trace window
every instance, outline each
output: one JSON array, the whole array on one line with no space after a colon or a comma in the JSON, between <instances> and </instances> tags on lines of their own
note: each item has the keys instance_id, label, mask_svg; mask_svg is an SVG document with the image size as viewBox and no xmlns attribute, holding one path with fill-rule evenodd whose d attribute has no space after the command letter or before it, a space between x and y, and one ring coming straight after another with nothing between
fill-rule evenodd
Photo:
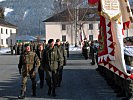
<instances>
[{"instance_id":1,"label":"window","mask_svg":"<svg viewBox=\"0 0 133 100\"><path fill-rule=\"evenodd\" d=\"M62 24L62 30L66 30L66 25L64 24Z\"/></svg>"},{"instance_id":2,"label":"window","mask_svg":"<svg viewBox=\"0 0 133 100\"><path fill-rule=\"evenodd\" d=\"M89 24L89 30L93 30L93 24Z\"/></svg>"},{"instance_id":3,"label":"window","mask_svg":"<svg viewBox=\"0 0 133 100\"><path fill-rule=\"evenodd\" d=\"M62 41L65 42L66 40L66 35L62 35Z\"/></svg>"},{"instance_id":4,"label":"window","mask_svg":"<svg viewBox=\"0 0 133 100\"><path fill-rule=\"evenodd\" d=\"M89 35L89 40L92 41L93 41L93 35Z\"/></svg>"},{"instance_id":5,"label":"window","mask_svg":"<svg viewBox=\"0 0 133 100\"><path fill-rule=\"evenodd\" d=\"M3 34L3 28L1 28L1 34Z\"/></svg>"},{"instance_id":6,"label":"window","mask_svg":"<svg viewBox=\"0 0 133 100\"><path fill-rule=\"evenodd\" d=\"M3 46L3 39L1 39L1 43Z\"/></svg>"},{"instance_id":7,"label":"window","mask_svg":"<svg viewBox=\"0 0 133 100\"><path fill-rule=\"evenodd\" d=\"M6 28L6 34L8 34L8 30Z\"/></svg>"},{"instance_id":8,"label":"window","mask_svg":"<svg viewBox=\"0 0 133 100\"><path fill-rule=\"evenodd\" d=\"M8 39L6 39L6 44L8 44Z\"/></svg>"}]
</instances>

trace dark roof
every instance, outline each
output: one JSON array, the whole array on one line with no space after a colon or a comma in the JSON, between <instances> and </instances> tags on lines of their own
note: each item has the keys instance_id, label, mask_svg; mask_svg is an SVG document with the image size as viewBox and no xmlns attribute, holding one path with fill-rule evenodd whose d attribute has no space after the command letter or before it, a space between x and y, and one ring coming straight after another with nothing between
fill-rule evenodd
<instances>
[{"instance_id":1,"label":"dark roof","mask_svg":"<svg viewBox=\"0 0 133 100\"><path fill-rule=\"evenodd\" d=\"M79 11L78 15L79 14L78 18L80 19L78 20L85 21L99 21L100 19L99 15L98 14L97 8L88 8L90 9L86 8L81 8L77 11ZM73 15L74 15L75 9L71 9L69 10L67 9L63 11L57 14L56 14L53 16L43 21L44 22L65 22L72 21L75 19L72 19L71 15L72 14ZM71 11L71 14L70 13Z\"/></svg>"},{"instance_id":2,"label":"dark roof","mask_svg":"<svg viewBox=\"0 0 133 100\"><path fill-rule=\"evenodd\" d=\"M16 28L18 27L8 22L3 19L0 19L0 25L3 26L9 27L12 28Z\"/></svg>"}]
</instances>

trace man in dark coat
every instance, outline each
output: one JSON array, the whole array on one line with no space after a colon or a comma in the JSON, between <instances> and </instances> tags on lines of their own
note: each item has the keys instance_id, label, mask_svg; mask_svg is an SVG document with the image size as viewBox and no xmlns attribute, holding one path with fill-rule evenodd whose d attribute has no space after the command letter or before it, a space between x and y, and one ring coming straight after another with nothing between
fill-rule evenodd
<instances>
[{"instance_id":1,"label":"man in dark coat","mask_svg":"<svg viewBox=\"0 0 133 100\"><path fill-rule=\"evenodd\" d=\"M62 61L65 62L64 60L66 60L67 54L66 56L65 49L61 44L60 39L57 39L56 42L55 46L57 46L57 48L58 48L60 52L62 57ZM63 65L62 67L59 63L58 66L58 82L57 86L60 87L62 79L63 69Z\"/></svg>"},{"instance_id":2,"label":"man in dark coat","mask_svg":"<svg viewBox=\"0 0 133 100\"><path fill-rule=\"evenodd\" d=\"M58 48L54 46L54 41L55 40L51 39L48 41L48 45L46 49L44 50L42 58L42 63L41 63L44 68L46 72L46 81L49 88L48 91L48 95L51 95L52 92L52 96L56 96L55 89L56 89L57 81L57 73L58 65L60 62L60 66L64 66L63 65L62 57Z\"/></svg>"}]
</instances>

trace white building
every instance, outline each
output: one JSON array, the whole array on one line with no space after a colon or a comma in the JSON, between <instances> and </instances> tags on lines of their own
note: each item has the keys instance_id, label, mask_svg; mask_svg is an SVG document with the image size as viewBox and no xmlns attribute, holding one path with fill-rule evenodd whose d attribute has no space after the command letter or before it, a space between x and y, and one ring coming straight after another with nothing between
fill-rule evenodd
<instances>
[{"instance_id":1,"label":"white building","mask_svg":"<svg viewBox=\"0 0 133 100\"><path fill-rule=\"evenodd\" d=\"M16 26L9 23L2 19L0 19L0 38L1 42L0 40L0 46L3 47L9 47L10 45L14 45L16 41L17 27Z\"/></svg>"},{"instance_id":2,"label":"white building","mask_svg":"<svg viewBox=\"0 0 133 100\"><path fill-rule=\"evenodd\" d=\"M76 17L72 16L76 14L74 14L75 10L73 9L69 9L71 10L66 10L51 17L45 20L44 19L45 27L45 34L46 32L45 37L47 42L50 39L55 39L53 40L59 39L63 41L67 41L71 44L75 44L75 36L77 36L78 39L77 39L79 43L81 40L81 36L80 31L77 31L77 35L76 35L75 28L75 22L74 18ZM96 13L98 13L96 8L92 8L86 9L88 8L83 8L78 10L78 18L77 18L78 20L77 25L78 29L80 28L79 26L82 22L83 26L84 34L85 34L88 40L98 40L99 28L100 18L98 14ZM133 29L129 29L131 30L125 31L125 37L128 36L133 36ZM82 39L84 39L83 36Z\"/></svg>"},{"instance_id":3,"label":"white building","mask_svg":"<svg viewBox=\"0 0 133 100\"><path fill-rule=\"evenodd\" d=\"M84 33L86 36L88 40L96 40L98 39L99 29L99 17L97 13L97 9L91 9L83 8L78 10L78 14L77 29L77 33L76 35L75 28L75 22L73 18L71 18L75 16L74 15L75 10L74 9L66 10L53 16L49 18L44 21L45 25L46 37L45 35L46 41L47 41L52 38L52 39L57 40L55 39L59 39L63 41L67 41L71 44L75 44L75 36L77 36L78 44L81 40L81 36L80 26L82 23L82 28L84 32ZM82 37L83 40L85 38L83 37ZM93 14L94 13L96 14Z\"/></svg>"}]
</instances>

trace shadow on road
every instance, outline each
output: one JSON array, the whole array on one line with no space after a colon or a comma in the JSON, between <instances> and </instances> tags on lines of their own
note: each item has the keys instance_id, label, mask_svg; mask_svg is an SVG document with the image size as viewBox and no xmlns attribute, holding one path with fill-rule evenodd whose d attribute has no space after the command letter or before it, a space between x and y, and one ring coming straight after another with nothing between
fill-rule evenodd
<instances>
[{"instance_id":1,"label":"shadow on road","mask_svg":"<svg viewBox=\"0 0 133 100\"><path fill-rule=\"evenodd\" d=\"M18 82L19 78L17 73L15 74L13 74L10 79L2 81L2 83L0 80L0 98L4 98L8 100L16 100L17 99L16 95L17 97L18 89L19 89L18 85L19 83Z\"/></svg>"},{"instance_id":2,"label":"shadow on road","mask_svg":"<svg viewBox=\"0 0 133 100\"><path fill-rule=\"evenodd\" d=\"M81 51L76 52L76 53L73 51L71 51L69 56L70 57L66 59L71 60L85 60L85 58L83 56Z\"/></svg>"}]
</instances>

